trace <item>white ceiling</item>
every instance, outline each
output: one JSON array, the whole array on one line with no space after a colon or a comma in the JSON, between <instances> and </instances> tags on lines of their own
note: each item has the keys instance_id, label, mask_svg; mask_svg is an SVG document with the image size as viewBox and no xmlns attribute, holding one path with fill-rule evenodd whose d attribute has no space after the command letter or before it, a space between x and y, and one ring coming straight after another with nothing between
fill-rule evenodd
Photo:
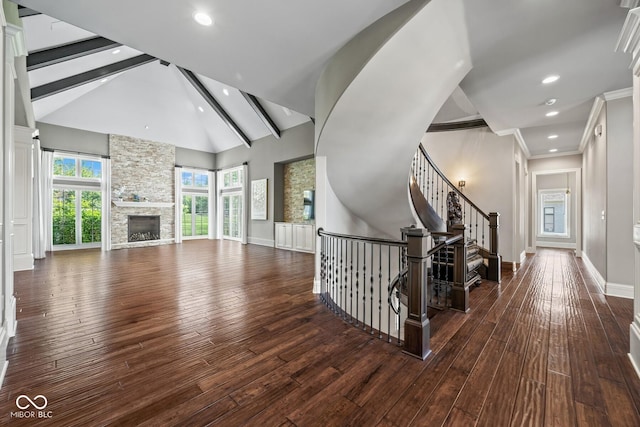
<instances>
[{"instance_id":1,"label":"white ceiling","mask_svg":"<svg viewBox=\"0 0 640 427\"><path fill-rule=\"evenodd\" d=\"M406 2L406 0L351 0L248 2L233 0L203 0L184 2L163 2L160 8L155 1L94 0L90 3L78 0L21 0L17 3L47 14L23 18L29 50L49 47L97 34L125 44L118 56L105 52L30 72L31 87L91 68L143 52L195 71L252 140L269 134L234 87L255 95L283 130L313 117L315 83L328 59L353 36L380 17ZM473 67L435 121L445 121L482 116L496 133L506 133L519 129L532 155L546 155L551 147L565 153L577 150L595 96L631 86L630 57L613 51L628 10L619 6L619 0L464 0ZM127 71L105 83L93 83L35 102L36 117L41 121L109 133L120 133L216 152L242 143L210 109L173 66L165 67L155 62ZM211 13L216 21L212 27L198 26L191 17L196 9ZM544 116L551 108L543 104L550 97L559 99L552 108L560 113L552 119ZM552 73L561 76L553 85L542 85L541 80ZM219 95L224 86L230 90L229 96ZM294 111L289 117L280 106L285 106ZM551 133L560 135L555 141L546 139ZM205 108L205 114L198 112L197 106Z\"/></svg>"}]
</instances>

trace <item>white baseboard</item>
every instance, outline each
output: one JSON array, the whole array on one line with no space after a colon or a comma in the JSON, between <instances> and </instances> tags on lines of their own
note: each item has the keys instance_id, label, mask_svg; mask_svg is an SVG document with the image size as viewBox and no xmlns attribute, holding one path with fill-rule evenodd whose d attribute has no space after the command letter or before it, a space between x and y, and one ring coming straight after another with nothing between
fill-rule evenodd
<instances>
[{"instance_id":1,"label":"white baseboard","mask_svg":"<svg viewBox=\"0 0 640 427\"><path fill-rule=\"evenodd\" d=\"M522 264L526 259L526 251L522 251L520 255L520 264Z\"/></svg>"},{"instance_id":2,"label":"white baseboard","mask_svg":"<svg viewBox=\"0 0 640 427\"><path fill-rule=\"evenodd\" d=\"M32 270L34 267L34 258L33 254L21 254L19 255L14 255L13 266L15 271L21 271Z\"/></svg>"},{"instance_id":3,"label":"white baseboard","mask_svg":"<svg viewBox=\"0 0 640 427\"><path fill-rule=\"evenodd\" d=\"M533 247L527 247L526 249L526 253L533 254L537 253L536 252L536 249Z\"/></svg>"},{"instance_id":4,"label":"white baseboard","mask_svg":"<svg viewBox=\"0 0 640 427\"><path fill-rule=\"evenodd\" d=\"M616 284L617 283L606 282L606 295L625 298L632 299L634 298L634 289L632 285Z\"/></svg>"},{"instance_id":5,"label":"white baseboard","mask_svg":"<svg viewBox=\"0 0 640 427\"><path fill-rule=\"evenodd\" d=\"M313 280L313 292L314 294L318 294L321 292L320 281L315 278Z\"/></svg>"},{"instance_id":6,"label":"white baseboard","mask_svg":"<svg viewBox=\"0 0 640 427\"><path fill-rule=\"evenodd\" d=\"M249 236L248 239L248 243L251 244L259 245L263 246L274 247L275 243L274 240L257 238Z\"/></svg>"},{"instance_id":7,"label":"white baseboard","mask_svg":"<svg viewBox=\"0 0 640 427\"><path fill-rule=\"evenodd\" d=\"M539 247L553 248L562 249L576 249L576 243L551 242L543 241L537 241L536 244Z\"/></svg>"},{"instance_id":8,"label":"white baseboard","mask_svg":"<svg viewBox=\"0 0 640 427\"><path fill-rule=\"evenodd\" d=\"M639 378L640 376L640 329L637 324L637 320L630 324L630 353L628 353L629 358Z\"/></svg>"},{"instance_id":9,"label":"white baseboard","mask_svg":"<svg viewBox=\"0 0 640 427\"><path fill-rule=\"evenodd\" d=\"M588 269L593 276L602 293L605 293L606 285L606 281L592 263L585 252L582 257L582 258Z\"/></svg>"}]
</instances>

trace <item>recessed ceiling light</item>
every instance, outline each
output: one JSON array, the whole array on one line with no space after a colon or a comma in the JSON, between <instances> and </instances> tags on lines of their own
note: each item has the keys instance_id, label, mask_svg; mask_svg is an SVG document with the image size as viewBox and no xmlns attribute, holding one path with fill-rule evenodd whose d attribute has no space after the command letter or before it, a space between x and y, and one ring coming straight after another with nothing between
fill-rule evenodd
<instances>
[{"instance_id":1,"label":"recessed ceiling light","mask_svg":"<svg viewBox=\"0 0 640 427\"><path fill-rule=\"evenodd\" d=\"M108 78L104 78L99 81L102 83L104 83L108 81Z\"/></svg>"},{"instance_id":2,"label":"recessed ceiling light","mask_svg":"<svg viewBox=\"0 0 640 427\"><path fill-rule=\"evenodd\" d=\"M557 99L555 98L550 98L545 101L545 105L549 106L554 105L557 101Z\"/></svg>"},{"instance_id":3,"label":"recessed ceiling light","mask_svg":"<svg viewBox=\"0 0 640 427\"><path fill-rule=\"evenodd\" d=\"M553 153L558 151L558 149L554 148L555 149L550 149L549 152Z\"/></svg>"},{"instance_id":4,"label":"recessed ceiling light","mask_svg":"<svg viewBox=\"0 0 640 427\"><path fill-rule=\"evenodd\" d=\"M213 23L213 19L207 14L203 12L195 12L193 16L194 20L199 24L205 26L211 26Z\"/></svg>"},{"instance_id":5,"label":"recessed ceiling light","mask_svg":"<svg viewBox=\"0 0 640 427\"><path fill-rule=\"evenodd\" d=\"M290 108L289 110L288 108L283 106L282 108L284 112L287 116L291 116L292 112L291 114Z\"/></svg>"},{"instance_id":6,"label":"recessed ceiling light","mask_svg":"<svg viewBox=\"0 0 640 427\"><path fill-rule=\"evenodd\" d=\"M202 106L199 106L197 107L200 112L204 112L204 110Z\"/></svg>"},{"instance_id":7,"label":"recessed ceiling light","mask_svg":"<svg viewBox=\"0 0 640 427\"><path fill-rule=\"evenodd\" d=\"M148 130L149 129L149 125L145 125L145 129Z\"/></svg>"},{"instance_id":8,"label":"recessed ceiling light","mask_svg":"<svg viewBox=\"0 0 640 427\"><path fill-rule=\"evenodd\" d=\"M559 76L557 75L550 75L543 79L542 82L544 84L549 84L555 82L559 79Z\"/></svg>"},{"instance_id":9,"label":"recessed ceiling light","mask_svg":"<svg viewBox=\"0 0 640 427\"><path fill-rule=\"evenodd\" d=\"M546 117L552 117L557 115L560 113L557 111L551 111L547 113L546 112Z\"/></svg>"},{"instance_id":10,"label":"recessed ceiling light","mask_svg":"<svg viewBox=\"0 0 640 427\"><path fill-rule=\"evenodd\" d=\"M120 53L121 51L120 49L116 49L112 51L112 55L113 53L114 55Z\"/></svg>"},{"instance_id":11,"label":"recessed ceiling light","mask_svg":"<svg viewBox=\"0 0 640 427\"><path fill-rule=\"evenodd\" d=\"M222 91L224 95L229 96L229 90L227 88L223 88L223 90Z\"/></svg>"},{"instance_id":12,"label":"recessed ceiling light","mask_svg":"<svg viewBox=\"0 0 640 427\"><path fill-rule=\"evenodd\" d=\"M554 139L558 138L558 135L556 134L552 134L547 137L549 139Z\"/></svg>"}]
</instances>

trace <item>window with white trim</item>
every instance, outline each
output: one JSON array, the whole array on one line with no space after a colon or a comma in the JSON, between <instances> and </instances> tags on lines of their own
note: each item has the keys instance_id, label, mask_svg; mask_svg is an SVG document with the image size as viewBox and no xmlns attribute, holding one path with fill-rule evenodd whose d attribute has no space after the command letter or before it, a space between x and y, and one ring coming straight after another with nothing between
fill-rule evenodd
<instances>
[{"instance_id":1,"label":"window with white trim","mask_svg":"<svg viewBox=\"0 0 640 427\"><path fill-rule=\"evenodd\" d=\"M182 188L182 237L187 239L198 238L207 238L209 234L210 217L209 210L209 176L208 171L191 169L184 169L181 174Z\"/></svg>"},{"instance_id":2,"label":"window with white trim","mask_svg":"<svg viewBox=\"0 0 640 427\"><path fill-rule=\"evenodd\" d=\"M54 249L89 247L99 247L102 239L102 210L103 196L101 187L102 177L102 159L97 157L61 154L54 154L53 163L52 225L52 243Z\"/></svg>"},{"instance_id":3,"label":"window with white trim","mask_svg":"<svg viewBox=\"0 0 640 427\"><path fill-rule=\"evenodd\" d=\"M569 195L566 189L555 189L553 190L539 190L538 198L539 214L539 223L538 236L543 237L553 237L570 238L569 227Z\"/></svg>"}]
</instances>

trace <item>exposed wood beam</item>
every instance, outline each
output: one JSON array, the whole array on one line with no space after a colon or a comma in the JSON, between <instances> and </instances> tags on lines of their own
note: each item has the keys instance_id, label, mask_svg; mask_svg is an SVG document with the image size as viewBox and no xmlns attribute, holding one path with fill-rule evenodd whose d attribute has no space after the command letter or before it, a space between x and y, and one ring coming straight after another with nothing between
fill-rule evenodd
<instances>
[{"instance_id":1,"label":"exposed wood beam","mask_svg":"<svg viewBox=\"0 0 640 427\"><path fill-rule=\"evenodd\" d=\"M484 119L477 119L473 120L461 121L456 122L440 123L432 123L427 130L427 132L434 132L451 131L469 129L483 127L488 127L488 125Z\"/></svg>"},{"instance_id":2,"label":"exposed wood beam","mask_svg":"<svg viewBox=\"0 0 640 427\"><path fill-rule=\"evenodd\" d=\"M244 143L247 147L251 147L251 141L226 111L218 102L204 85L192 71L185 69L181 67L177 67L182 74L211 107L213 108L220 117L229 127Z\"/></svg>"},{"instance_id":3,"label":"exposed wood beam","mask_svg":"<svg viewBox=\"0 0 640 427\"><path fill-rule=\"evenodd\" d=\"M251 106L258 116L273 135L276 139L280 139L281 132L279 128L264 109L257 98L253 95L247 93L241 90L240 92L250 106Z\"/></svg>"},{"instance_id":4,"label":"exposed wood beam","mask_svg":"<svg viewBox=\"0 0 640 427\"><path fill-rule=\"evenodd\" d=\"M88 39L79 41L63 45L57 47L30 52L27 58L27 71L31 71L40 68L70 60L121 46L121 44L102 37L95 37Z\"/></svg>"},{"instance_id":5,"label":"exposed wood beam","mask_svg":"<svg viewBox=\"0 0 640 427\"><path fill-rule=\"evenodd\" d=\"M94 81L146 64L158 59L154 57L146 54L144 54L114 63L95 69L39 86L31 89L31 99L34 101L65 91L82 85Z\"/></svg>"},{"instance_id":6,"label":"exposed wood beam","mask_svg":"<svg viewBox=\"0 0 640 427\"><path fill-rule=\"evenodd\" d=\"M22 6L18 6L18 9L19 17L22 18L30 16L33 16L41 14L41 13L29 8Z\"/></svg>"}]
</instances>

